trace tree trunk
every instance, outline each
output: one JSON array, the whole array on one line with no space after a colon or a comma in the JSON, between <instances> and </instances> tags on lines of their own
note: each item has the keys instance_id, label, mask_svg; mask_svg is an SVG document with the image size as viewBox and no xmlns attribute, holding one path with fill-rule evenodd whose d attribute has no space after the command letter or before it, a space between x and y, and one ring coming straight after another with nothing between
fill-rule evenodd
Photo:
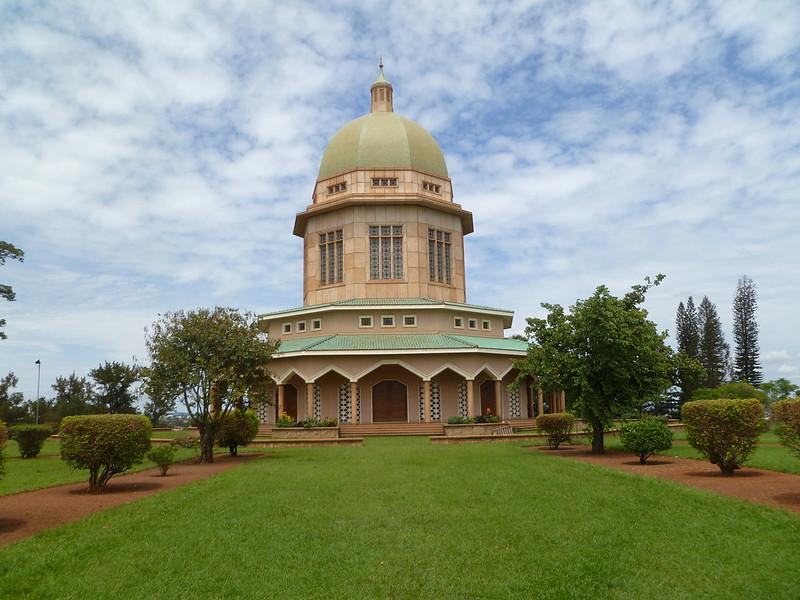
<instances>
[{"instance_id":1,"label":"tree trunk","mask_svg":"<svg viewBox=\"0 0 800 600\"><path fill-rule=\"evenodd\" d=\"M592 427L592 454L605 454L604 441L604 429L600 420L595 417L590 417L589 420Z\"/></svg>"},{"instance_id":2,"label":"tree trunk","mask_svg":"<svg viewBox=\"0 0 800 600\"><path fill-rule=\"evenodd\" d=\"M201 444L200 463L214 463L214 455L213 450L215 438L216 437L214 429L210 426L206 426L200 437Z\"/></svg>"}]
</instances>

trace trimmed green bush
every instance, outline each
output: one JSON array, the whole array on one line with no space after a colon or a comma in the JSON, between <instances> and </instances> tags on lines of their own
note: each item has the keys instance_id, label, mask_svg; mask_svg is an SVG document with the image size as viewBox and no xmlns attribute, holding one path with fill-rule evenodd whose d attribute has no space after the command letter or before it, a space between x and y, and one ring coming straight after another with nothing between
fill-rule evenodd
<instances>
[{"instance_id":1,"label":"trimmed green bush","mask_svg":"<svg viewBox=\"0 0 800 600\"><path fill-rule=\"evenodd\" d=\"M673 433L662 419L645 417L637 421L623 424L620 428L620 440L624 449L637 455L641 464L646 465L648 458L660 452L667 451L672 447Z\"/></svg>"},{"instance_id":2,"label":"trimmed green bush","mask_svg":"<svg viewBox=\"0 0 800 600\"><path fill-rule=\"evenodd\" d=\"M18 442L20 454L23 459L36 458L40 452L44 442L53 434L53 429L48 425L16 425L9 429L11 437Z\"/></svg>"},{"instance_id":3,"label":"trimmed green bush","mask_svg":"<svg viewBox=\"0 0 800 600\"><path fill-rule=\"evenodd\" d=\"M174 462L175 456L178 449L175 445L160 445L152 448L147 454L147 459L156 464L159 468L162 476L166 476L169 468Z\"/></svg>"},{"instance_id":4,"label":"trimmed green bush","mask_svg":"<svg viewBox=\"0 0 800 600\"><path fill-rule=\"evenodd\" d=\"M238 447L245 446L257 436L259 428L259 419L253 411L233 410L224 416L217 442L219 446L228 448L231 456L236 456Z\"/></svg>"},{"instance_id":5,"label":"trimmed green bush","mask_svg":"<svg viewBox=\"0 0 800 600\"><path fill-rule=\"evenodd\" d=\"M566 412L564 413L540 414L536 419L536 426L537 430L548 435L548 446L552 449L557 449L563 443L571 444L571 432L574 422L574 414Z\"/></svg>"},{"instance_id":6,"label":"trimmed green bush","mask_svg":"<svg viewBox=\"0 0 800 600\"><path fill-rule=\"evenodd\" d=\"M723 475L730 476L748 460L755 450L758 438L764 428L764 410L760 401L754 398L748 399L721 399L699 400L686 403L682 408L682 419L685 425L687 440L700 454L719 467Z\"/></svg>"},{"instance_id":7,"label":"trimmed green bush","mask_svg":"<svg viewBox=\"0 0 800 600\"><path fill-rule=\"evenodd\" d=\"M151 445L152 426L147 416L122 414L68 416L62 420L59 435L61 458L73 469L89 469L89 492L100 493L111 477L125 471L135 464L142 462Z\"/></svg>"},{"instance_id":8,"label":"trimmed green bush","mask_svg":"<svg viewBox=\"0 0 800 600\"><path fill-rule=\"evenodd\" d=\"M772 414L777 423L774 429L780 440L781 444L789 448L793 451L800 457L800 399L796 398L794 399L784 399L773 403L771 409Z\"/></svg>"},{"instance_id":9,"label":"trimmed green bush","mask_svg":"<svg viewBox=\"0 0 800 600\"><path fill-rule=\"evenodd\" d=\"M472 418L457 416L452 416L447 421L448 424L469 424L473 422Z\"/></svg>"},{"instance_id":10,"label":"trimmed green bush","mask_svg":"<svg viewBox=\"0 0 800 600\"><path fill-rule=\"evenodd\" d=\"M199 456L200 448L200 437L187 432L184 432L179 434L172 440L171 445L179 448L183 448L195 450Z\"/></svg>"},{"instance_id":11,"label":"trimmed green bush","mask_svg":"<svg viewBox=\"0 0 800 600\"><path fill-rule=\"evenodd\" d=\"M0 476L4 475L4 464L5 458L3 454L4 449L8 439L8 430L5 424L0 420Z\"/></svg>"}]
</instances>

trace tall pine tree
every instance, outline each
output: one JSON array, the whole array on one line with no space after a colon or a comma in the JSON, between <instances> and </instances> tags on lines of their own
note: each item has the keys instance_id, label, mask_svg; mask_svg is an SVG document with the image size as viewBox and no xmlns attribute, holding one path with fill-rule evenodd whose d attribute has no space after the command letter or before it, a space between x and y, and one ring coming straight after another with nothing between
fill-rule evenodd
<instances>
[{"instance_id":1,"label":"tall pine tree","mask_svg":"<svg viewBox=\"0 0 800 600\"><path fill-rule=\"evenodd\" d=\"M680 301L676 316L676 336L678 351L675 358L676 372L676 385L681 389L677 396L680 406L690 399L695 390L701 386L705 378L705 374L699 363L700 341L698 315L691 295L686 304Z\"/></svg>"},{"instance_id":2,"label":"tall pine tree","mask_svg":"<svg viewBox=\"0 0 800 600\"><path fill-rule=\"evenodd\" d=\"M763 381L760 363L758 336L759 330L755 315L757 308L757 294L755 284L748 276L744 275L739 279L733 305L733 333L735 346L734 369L734 381L746 380L756 387Z\"/></svg>"},{"instance_id":3,"label":"tall pine tree","mask_svg":"<svg viewBox=\"0 0 800 600\"><path fill-rule=\"evenodd\" d=\"M699 361L706 371L706 377L701 386L705 388L715 388L722 384L729 370L730 354L729 345L725 342L720 320L717 314L716 307L705 295L698 308L697 317L699 336Z\"/></svg>"}]
</instances>

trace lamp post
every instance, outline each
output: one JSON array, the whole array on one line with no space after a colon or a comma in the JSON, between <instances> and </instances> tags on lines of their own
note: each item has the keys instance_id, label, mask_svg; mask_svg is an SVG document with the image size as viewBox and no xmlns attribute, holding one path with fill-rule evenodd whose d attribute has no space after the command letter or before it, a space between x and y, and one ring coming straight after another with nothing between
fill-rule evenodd
<instances>
[{"instance_id":1,"label":"lamp post","mask_svg":"<svg viewBox=\"0 0 800 600\"><path fill-rule=\"evenodd\" d=\"M39 425L39 408L40 386L41 365L41 361L37 359L34 363L38 366L37 385L37 395L35 403L35 414L36 424Z\"/></svg>"}]
</instances>

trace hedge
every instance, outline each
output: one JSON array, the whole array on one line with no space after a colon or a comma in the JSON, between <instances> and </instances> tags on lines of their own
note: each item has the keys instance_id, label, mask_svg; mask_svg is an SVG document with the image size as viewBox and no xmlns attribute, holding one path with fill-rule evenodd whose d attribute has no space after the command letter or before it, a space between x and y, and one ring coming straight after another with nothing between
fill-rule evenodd
<instances>
[{"instance_id":1,"label":"hedge","mask_svg":"<svg viewBox=\"0 0 800 600\"><path fill-rule=\"evenodd\" d=\"M151 445L152 426L149 419L142 415L116 414L82 415L64 417L59 432L61 458L73 469L89 469L89 492L100 493L110 478L129 469L133 465L142 462Z\"/></svg>"},{"instance_id":2,"label":"hedge","mask_svg":"<svg viewBox=\"0 0 800 600\"><path fill-rule=\"evenodd\" d=\"M754 398L748 399L716 399L692 401L685 404L682 408L682 417L689 443L713 464L719 467L723 475L730 476L748 460L755 450L758 438L764 428L764 410L760 401Z\"/></svg>"}]
</instances>

